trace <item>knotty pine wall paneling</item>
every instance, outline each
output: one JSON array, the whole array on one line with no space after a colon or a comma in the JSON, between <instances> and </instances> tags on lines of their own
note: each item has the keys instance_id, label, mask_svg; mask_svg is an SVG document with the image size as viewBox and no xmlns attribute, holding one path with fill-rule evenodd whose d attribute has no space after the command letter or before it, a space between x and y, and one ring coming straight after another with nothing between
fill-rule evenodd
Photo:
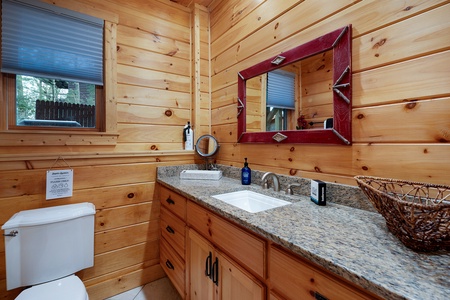
<instances>
[{"instance_id":1,"label":"knotty pine wall paneling","mask_svg":"<svg viewBox=\"0 0 450 300\"><path fill-rule=\"evenodd\" d=\"M191 164L195 162L193 151L182 151L182 130L187 121L192 118L191 109L191 14L190 9L169 1L122 0L76 0L72 1L56 0L44 1L103 18L112 18L117 28L116 40L117 50L112 66L117 73L117 82L112 82L117 103L117 116L108 116L118 120L115 125L119 134L117 140L99 145L94 136L88 141L75 134L69 140L70 144L57 141L57 137L44 132L20 135L16 141L9 141L10 146L0 145L0 224L4 224L13 214L22 210L89 201L96 205L95 230L95 250L94 267L79 271L78 276L84 281L91 300L100 300L166 276L159 264L159 199L155 190L156 178L156 167L164 165ZM74 191L72 197L45 201L45 174L60 155L74 171ZM0 240L0 299L13 300L21 290L6 291L6 279L4 241ZM54 168L68 168L60 159ZM203 71L202 76L209 80L208 71ZM209 127L209 119L205 118L205 126ZM209 87L201 92L209 94ZM209 49L209 44L202 47ZM209 108L209 103L202 105Z\"/></svg>"},{"instance_id":2,"label":"knotty pine wall paneling","mask_svg":"<svg viewBox=\"0 0 450 300\"><path fill-rule=\"evenodd\" d=\"M248 157L250 165L255 169L348 184L357 185L352 176L360 174L444 184L450 184L450 120L446 116L450 115L450 70L448 66L450 46L450 6L449 1L424 1L414 0L406 2L369 0L365 1L340 0L336 1L257 1L245 0L239 2L239 16L227 0L213 4L210 14L211 24L212 100L212 131L222 143L217 162L227 165L242 166L244 156ZM353 101L352 110L353 146L328 145L278 144L265 145L237 143L237 72L294 47L347 24L352 24Z\"/></svg>"},{"instance_id":3,"label":"knotty pine wall paneling","mask_svg":"<svg viewBox=\"0 0 450 300\"><path fill-rule=\"evenodd\" d=\"M211 133L211 123L210 70L210 52L209 47L210 43L209 18L209 12L205 7L197 4L191 4L192 16L192 88L192 123L194 127L196 138Z\"/></svg>"}]
</instances>

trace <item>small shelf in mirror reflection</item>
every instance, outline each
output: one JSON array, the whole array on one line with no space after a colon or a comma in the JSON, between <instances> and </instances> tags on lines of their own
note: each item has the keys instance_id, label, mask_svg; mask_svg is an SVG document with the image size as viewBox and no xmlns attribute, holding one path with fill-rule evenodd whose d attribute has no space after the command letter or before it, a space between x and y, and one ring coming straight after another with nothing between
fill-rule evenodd
<instances>
[{"instance_id":1,"label":"small shelf in mirror reflection","mask_svg":"<svg viewBox=\"0 0 450 300\"><path fill-rule=\"evenodd\" d=\"M352 141L351 124L351 37L351 24L317 38L259 63L238 73L238 143L296 143L339 144L350 145ZM271 75L275 70L280 74L293 74L294 79L290 85L286 85ZM272 94L279 98L293 97L292 101L274 101ZM273 138L278 132L286 138L280 139ZM294 92L284 93L292 88ZM302 126L298 126L301 118Z\"/></svg>"}]
</instances>

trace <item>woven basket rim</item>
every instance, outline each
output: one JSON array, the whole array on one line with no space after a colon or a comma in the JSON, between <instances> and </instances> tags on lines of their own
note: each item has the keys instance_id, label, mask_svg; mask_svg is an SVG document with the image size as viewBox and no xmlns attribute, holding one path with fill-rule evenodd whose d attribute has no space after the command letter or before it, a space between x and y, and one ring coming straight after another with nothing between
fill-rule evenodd
<instances>
[{"instance_id":1,"label":"woven basket rim","mask_svg":"<svg viewBox=\"0 0 450 300\"><path fill-rule=\"evenodd\" d=\"M450 208L450 201L446 200L439 203L435 203L431 202L431 204L415 203L417 202L406 201L393 196L387 193L377 189L363 181L364 179L379 180L387 182L396 183L403 183L419 185L423 185L427 187L433 187L444 188L450 190L450 186L443 185L411 181L396 179L385 178L379 177L358 175L354 177L356 181L372 191L377 194L388 198L393 201L397 201L406 205L418 207L419 208L424 206L429 208L432 207L440 208L444 207L446 208Z\"/></svg>"},{"instance_id":2,"label":"woven basket rim","mask_svg":"<svg viewBox=\"0 0 450 300\"><path fill-rule=\"evenodd\" d=\"M378 180L387 181L395 183L399 182L403 183L407 183L419 185L423 185L429 187L447 188L448 189L450 190L450 186L449 185L437 184L423 182L417 181L413 181L398 179L387 178L372 176L360 175L354 176L355 179L369 179Z\"/></svg>"}]
</instances>

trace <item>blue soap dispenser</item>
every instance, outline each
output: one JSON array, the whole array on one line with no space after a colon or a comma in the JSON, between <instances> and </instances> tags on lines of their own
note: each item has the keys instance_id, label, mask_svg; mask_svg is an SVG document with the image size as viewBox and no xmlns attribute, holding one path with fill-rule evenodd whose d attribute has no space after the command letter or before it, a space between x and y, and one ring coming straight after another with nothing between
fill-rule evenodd
<instances>
[{"instance_id":1,"label":"blue soap dispenser","mask_svg":"<svg viewBox=\"0 0 450 300\"><path fill-rule=\"evenodd\" d=\"M245 158L244 166L241 171L241 179L242 185L250 185L251 183L251 170L248 166L247 158Z\"/></svg>"}]
</instances>

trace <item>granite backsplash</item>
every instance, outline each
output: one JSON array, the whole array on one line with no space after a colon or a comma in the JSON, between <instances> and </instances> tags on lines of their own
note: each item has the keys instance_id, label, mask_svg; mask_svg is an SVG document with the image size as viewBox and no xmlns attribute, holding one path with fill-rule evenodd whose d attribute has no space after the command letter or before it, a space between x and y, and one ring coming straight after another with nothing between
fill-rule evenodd
<instances>
[{"instance_id":1,"label":"granite backsplash","mask_svg":"<svg viewBox=\"0 0 450 300\"><path fill-rule=\"evenodd\" d=\"M377 212L364 194L359 187L327 182L326 183L326 201L358 209L374 212ZM293 188L294 194L309 196L311 187L311 180L309 179L291 176L277 174L280 182L280 193L283 193L287 188L289 184L298 184L301 186ZM166 177L179 176L182 170L201 170L205 168L204 164L190 164L184 165L162 167L158 167L157 177ZM233 166L215 165L217 169L222 171L223 176L239 180L241 175L241 169ZM263 172L256 170L252 170L252 184L261 185L261 179L265 172Z\"/></svg>"}]
</instances>

